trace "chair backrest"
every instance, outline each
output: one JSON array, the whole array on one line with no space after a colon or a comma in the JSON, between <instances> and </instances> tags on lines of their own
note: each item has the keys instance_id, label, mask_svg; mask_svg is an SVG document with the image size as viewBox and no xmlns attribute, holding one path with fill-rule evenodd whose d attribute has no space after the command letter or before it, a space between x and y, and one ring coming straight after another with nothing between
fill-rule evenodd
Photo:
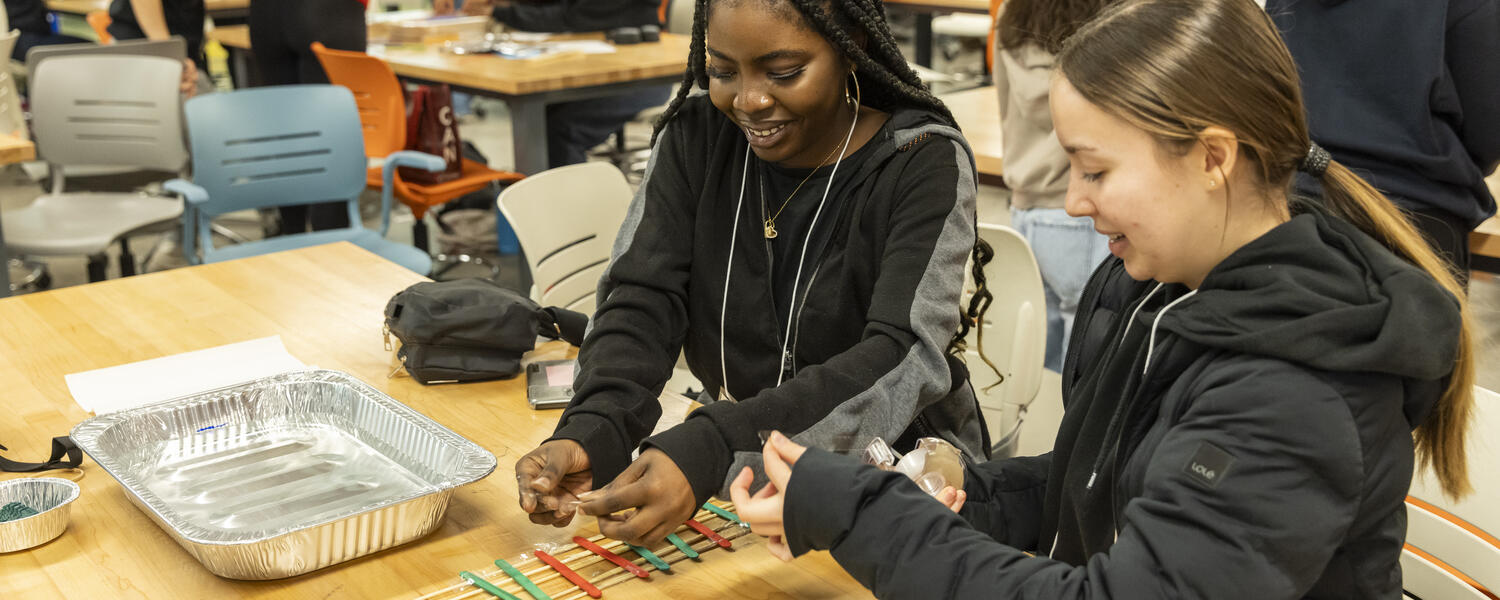
<instances>
[{"instance_id":1,"label":"chair backrest","mask_svg":"<svg viewBox=\"0 0 1500 600\"><path fill-rule=\"evenodd\" d=\"M1426 598L1467 597L1432 592L1459 580L1470 587L1479 586L1500 594L1500 472L1493 466L1500 463L1500 442L1491 434L1500 429L1500 394L1476 386L1474 410L1467 439L1466 454L1473 493L1458 502L1447 499L1431 473L1417 469L1407 500L1407 549L1403 556L1403 573L1406 589L1414 595ZM1413 562L1409 570L1406 562Z\"/></svg>"},{"instance_id":2,"label":"chair backrest","mask_svg":"<svg viewBox=\"0 0 1500 600\"><path fill-rule=\"evenodd\" d=\"M179 85L183 63L162 57L142 56L79 55L53 57L39 63L31 81L31 102L37 154L55 166L80 165L125 166L179 172L188 160L183 138Z\"/></svg>"},{"instance_id":3,"label":"chair backrest","mask_svg":"<svg viewBox=\"0 0 1500 600\"><path fill-rule=\"evenodd\" d=\"M405 148L406 120L404 95L399 81L391 68L382 60L364 53L329 49L315 41L311 47L332 83L347 88L353 93L363 128L365 154L370 157L382 157Z\"/></svg>"},{"instance_id":4,"label":"chair backrest","mask_svg":"<svg viewBox=\"0 0 1500 600\"><path fill-rule=\"evenodd\" d=\"M29 133L27 129L15 80L12 76L8 68L0 68L0 133L23 139L29 139ZM9 56L13 50L19 36L19 30L11 30L0 36L0 60Z\"/></svg>"},{"instance_id":5,"label":"chair backrest","mask_svg":"<svg viewBox=\"0 0 1500 600\"><path fill-rule=\"evenodd\" d=\"M97 36L100 44L108 44L113 42L113 37L108 31L108 27L112 21L107 10L97 10L86 13L85 18L86 22Z\"/></svg>"},{"instance_id":6,"label":"chair backrest","mask_svg":"<svg viewBox=\"0 0 1500 600\"><path fill-rule=\"evenodd\" d=\"M291 85L259 88L204 95L188 100L185 109L194 161L193 182L207 190L210 201L198 209L206 218L241 210L341 200L349 203L353 223L359 223L354 201L365 187L366 164L355 102L348 89L330 85Z\"/></svg>"},{"instance_id":7,"label":"chair backrest","mask_svg":"<svg viewBox=\"0 0 1500 600\"><path fill-rule=\"evenodd\" d=\"M607 267L615 238L624 219L632 194L629 185L620 171L607 162L590 162L552 169L528 177L506 188L497 199L499 209L515 230L531 270L535 284L534 299L545 306L558 306L592 315L594 311L598 281Z\"/></svg>"},{"instance_id":8,"label":"chair backrest","mask_svg":"<svg viewBox=\"0 0 1500 600\"><path fill-rule=\"evenodd\" d=\"M670 33L682 35L691 35L694 18L694 8L696 3L692 0L667 0L668 4L665 21L662 26Z\"/></svg>"},{"instance_id":9,"label":"chair backrest","mask_svg":"<svg viewBox=\"0 0 1500 600\"><path fill-rule=\"evenodd\" d=\"M1002 416L1000 430L991 432L994 448L1002 454L1013 448L1018 436L1025 409L1037 395L1041 384L1046 342L1046 311L1043 287L1036 260L1023 236L1010 227L980 223L978 235L994 249L994 256L984 271L993 300L982 323L983 337L980 343L978 332L970 333L971 347L982 347L985 355L999 369L1003 379L996 385L996 376L975 351L969 351L968 362L971 380L982 407L1000 411ZM974 286L971 281L963 301L966 307Z\"/></svg>"},{"instance_id":10,"label":"chair backrest","mask_svg":"<svg viewBox=\"0 0 1500 600\"><path fill-rule=\"evenodd\" d=\"M36 68L44 60L55 57L75 55L117 55L156 56L173 59L181 63L186 57L186 41L178 35L165 40L132 40L109 44L84 43L40 46L33 47L27 51L25 62L29 81L34 81Z\"/></svg>"}]
</instances>

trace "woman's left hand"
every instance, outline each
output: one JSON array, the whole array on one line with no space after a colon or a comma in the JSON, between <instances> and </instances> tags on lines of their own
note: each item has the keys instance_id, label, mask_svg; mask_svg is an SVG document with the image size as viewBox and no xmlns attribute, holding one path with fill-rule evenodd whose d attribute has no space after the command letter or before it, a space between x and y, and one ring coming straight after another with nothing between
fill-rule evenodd
<instances>
[{"instance_id":1,"label":"woman's left hand","mask_svg":"<svg viewBox=\"0 0 1500 600\"><path fill-rule=\"evenodd\" d=\"M641 546L654 544L662 540L695 513L694 493L686 477L671 458L660 450L652 448L645 451L611 483L595 493L586 494L577 510L583 514L597 516L600 532L608 537Z\"/></svg>"},{"instance_id":2,"label":"woman's left hand","mask_svg":"<svg viewBox=\"0 0 1500 600\"><path fill-rule=\"evenodd\" d=\"M730 493L737 513L743 521L750 525L752 532L768 537L768 549L774 556L789 562L793 557L783 538L784 533L784 520L783 516L785 493L795 464L807 448L791 441L779 432L773 432L763 450L763 464L769 483L752 496L748 488L753 480L753 473L747 466L731 484Z\"/></svg>"}]
</instances>

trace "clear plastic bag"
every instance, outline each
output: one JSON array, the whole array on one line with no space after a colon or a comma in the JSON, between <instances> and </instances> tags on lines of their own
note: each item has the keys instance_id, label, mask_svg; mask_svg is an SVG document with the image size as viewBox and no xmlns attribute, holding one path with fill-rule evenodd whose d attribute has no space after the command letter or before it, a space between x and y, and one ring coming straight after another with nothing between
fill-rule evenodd
<instances>
[{"instance_id":1,"label":"clear plastic bag","mask_svg":"<svg viewBox=\"0 0 1500 600\"><path fill-rule=\"evenodd\" d=\"M961 490L964 482L963 459L961 452L946 440L931 437L919 439L915 449L903 456L878 436L869 443L861 455L864 462L885 470L900 472L913 480L926 493L935 495L948 485Z\"/></svg>"}]
</instances>

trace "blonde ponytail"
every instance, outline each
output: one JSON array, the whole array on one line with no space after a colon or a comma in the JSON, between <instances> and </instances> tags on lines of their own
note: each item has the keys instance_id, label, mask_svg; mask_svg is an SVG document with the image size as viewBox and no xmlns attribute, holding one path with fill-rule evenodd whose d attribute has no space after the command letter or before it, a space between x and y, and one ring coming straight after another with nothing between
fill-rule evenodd
<instances>
[{"instance_id":1,"label":"blonde ponytail","mask_svg":"<svg viewBox=\"0 0 1500 600\"><path fill-rule=\"evenodd\" d=\"M1325 207L1331 213L1353 224L1398 255L1425 271L1459 301L1462 321L1453 371L1447 388L1439 401L1414 434L1417 454L1421 467L1432 470L1448 496L1456 500L1472 491L1468 479L1465 453L1467 429L1474 402L1475 361L1466 292L1456 276L1450 263L1438 255L1396 205L1365 181L1335 160L1321 177Z\"/></svg>"}]
</instances>

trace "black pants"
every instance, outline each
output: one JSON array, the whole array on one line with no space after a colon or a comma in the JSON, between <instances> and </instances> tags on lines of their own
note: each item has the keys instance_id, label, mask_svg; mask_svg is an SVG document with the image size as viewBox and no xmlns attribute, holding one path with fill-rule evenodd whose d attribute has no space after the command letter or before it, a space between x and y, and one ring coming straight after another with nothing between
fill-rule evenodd
<instances>
[{"instance_id":1,"label":"black pants","mask_svg":"<svg viewBox=\"0 0 1500 600\"><path fill-rule=\"evenodd\" d=\"M257 86L328 83L328 78L310 47L313 42L320 42L329 48L363 52L366 47L366 31L364 5L355 0L257 0L251 4L249 19L251 43L258 72ZM296 233L339 228L350 227L347 210L343 201L317 204L279 207L283 233Z\"/></svg>"},{"instance_id":2,"label":"black pants","mask_svg":"<svg viewBox=\"0 0 1500 600\"><path fill-rule=\"evenodd\" d=\"M49 45L88 43L88 40L67 35L50 33L42 34L26 31L20 31L12 55L12 59L24 62L26 53L33 47Z\"/></svg>"},{"instance_id":3,"label":"black pants","mask_svg":"<svg viewBox=\"0 0 1500 600\"><path fill-rule=\"evenodd\" d=\"M605 98L558 103L547 106L547 134L549 169L587 161L587 151L603 142L640 111L665 104L671 92L669 85Z\"/></svg>"},{"instance_id":4,"label":"black pants","mask_svg":"<svg viewBox=\"0 0 1500 600\"><path fill-rule=\"evenodd\" d=\"M1471 264L1470 242L1469 237L1471 230L1466 221L1445 211L1423 207L1415 207L1408 203L1401 203L1411 217L1410 221L1427 240L1432 247L1453 266L1461 284L1466 287Z\"/></svg>"}]
</instances>

